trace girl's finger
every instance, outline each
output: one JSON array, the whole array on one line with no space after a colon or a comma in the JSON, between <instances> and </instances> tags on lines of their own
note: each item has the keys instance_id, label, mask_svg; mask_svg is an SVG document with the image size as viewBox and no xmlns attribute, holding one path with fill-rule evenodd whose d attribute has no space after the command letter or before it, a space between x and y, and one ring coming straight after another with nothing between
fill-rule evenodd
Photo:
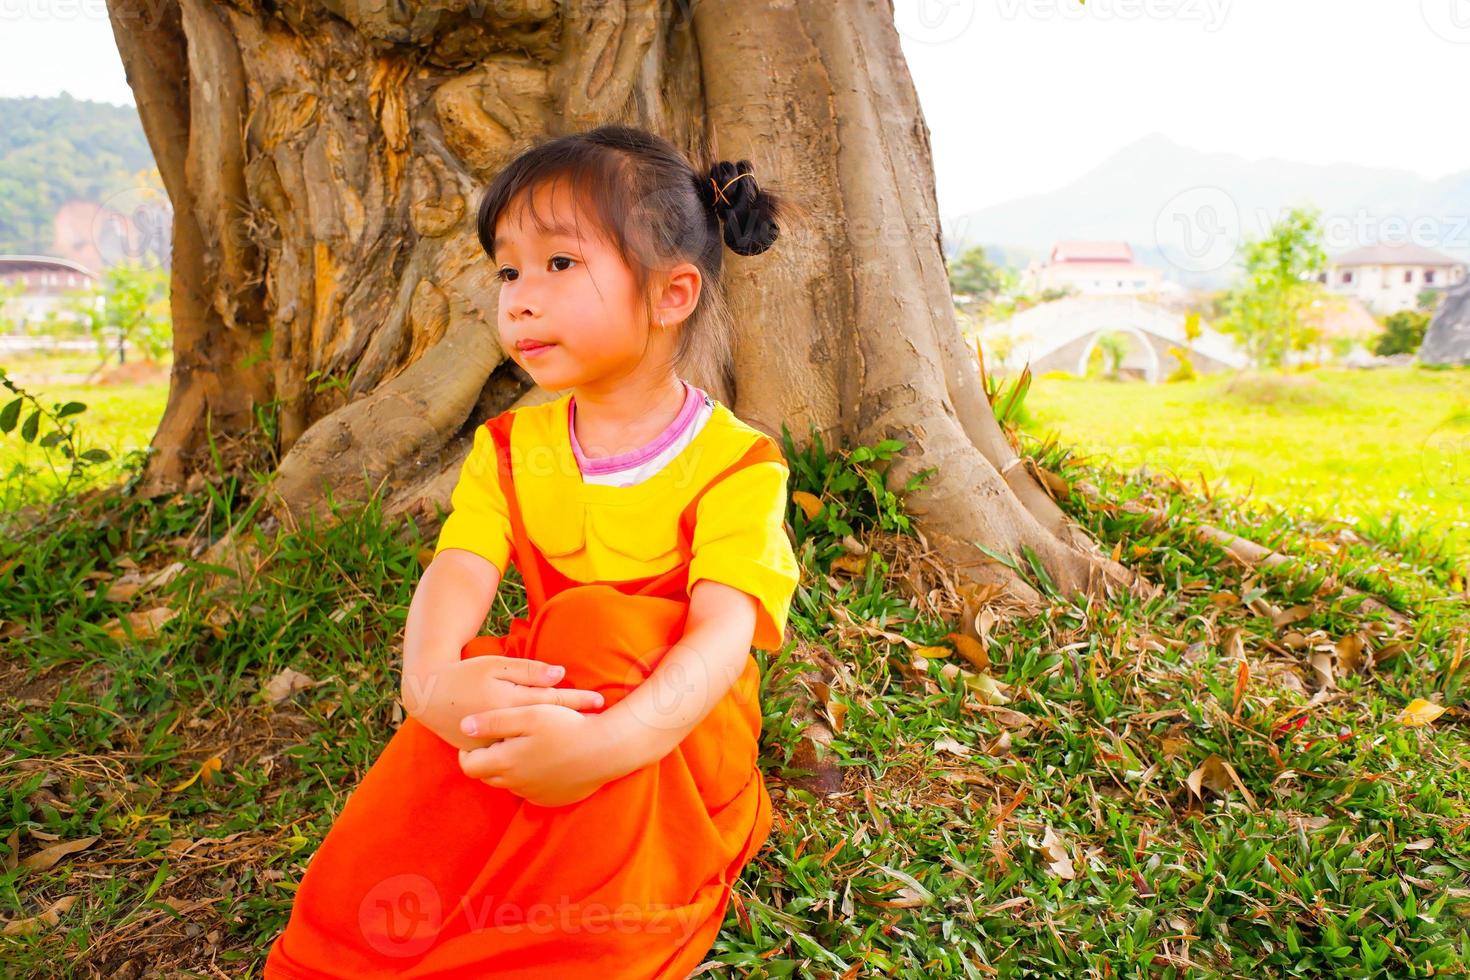
<instances>
[{"instance_id":1,"label":"girl's finger","mask_svg":"<svg viewBox=\"0 0 1470 980\"><path fill-rule=\"evenodd\" d=\"M500 758L500 753L495 752L493 746L470 750L459 750L459 762L461 771L467 776L485 781L504 776L504 766Z\"/></svg>"},{"instance_id":2,"label":"girl's finger","mask_svg":"<svg viewBox=\"0 0 1470 980\"><path fill-rule=\"evenodd\" d=\"M538 705L521 705L492 709L467 715L463 718L460 725L461 731L467 736L494 737L502 740L529 733L527 726ZM492 751L496 746L470 750L474 752L483 752Z\"/></svg>"},{"instance_id":3,"label":"girl's finger","mask_svg":"<svg viewBox=\"0 0 1470 980\"><path fill-rule=\"evenodd\" d=\"M575 710L585 710L602 708L604 704L604 698L599 692L580 689L565 689L557 688L529 689L520 692L522 699L519 703L526 704L538 703L559 705Z\"/></svg>"},{"instance_id":4,"label":"girl's finger","mask_svg":"<svg viewBox=\"0 0 1470 980\"><path fill-rule=\"evenodd\" d=\"M496 657L495 673L502 679L525 685L540 686L549 686L558 683L565 674L565 668L559 665L552 665L544 662L522 658L504 657Z\"/></svg>"}]
</instances>

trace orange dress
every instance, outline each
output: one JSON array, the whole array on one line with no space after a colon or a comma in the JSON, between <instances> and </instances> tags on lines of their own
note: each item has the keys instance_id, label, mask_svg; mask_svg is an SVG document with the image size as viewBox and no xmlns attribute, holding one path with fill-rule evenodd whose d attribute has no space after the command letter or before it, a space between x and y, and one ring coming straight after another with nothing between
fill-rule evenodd
<instances>
[{"instance_id":1,"label":"orange dress","mask_svg":"<svg viewBox=\"0 0 1470 980\"><path fill-rule=\"evenodd\" d=\"M302 877L286 928L270 948L264 972L266 978L503 978L637 980L684 978L703 960L719 933L735 878L768 838L772 822L770 798L756 762L761 721L758 666L752 657L737 682L680 744L660 761L613 780L579 802L546 808L462 774L457 749L411 717L405 719L348 800ZM652 672L665 652L681 637L688 611L687 581L697 503L710 486L743 467L782 456L770 438L762 438L696 493L679 517L679 565L652 577L621 581L575 582L550 565L526 535L509 462L513 411L485 422L493 437L512 530L512 555L528 590L528 618L515 617L505 636L480 635L463 646L462 657L496 654L565 665L561 686L600 691L609 708Z\"/></svg>"}]
</instances>

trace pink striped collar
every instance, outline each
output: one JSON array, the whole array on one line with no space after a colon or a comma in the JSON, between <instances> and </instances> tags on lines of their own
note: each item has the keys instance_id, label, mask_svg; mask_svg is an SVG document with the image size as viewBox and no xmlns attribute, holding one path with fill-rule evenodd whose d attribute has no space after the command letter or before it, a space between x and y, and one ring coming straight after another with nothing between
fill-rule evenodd
<instances>
[{"instance_id":1,"label":"pink striped collar","mask_svg":"<svg viewBox=\"0 0 1470 980\"><path fill-rule=\"evenodd\" d=\"M568 400L568 429L573 452L581 472L585 474L605 474L636 467L655 457L681 436L694 420L704 400L702 393L687 382L681 379L685 389L685 399L678 414L668 427L651 441L638 449L607 457L588 457L584 455L576 436L573 422L575 417L575 396Z\"/></svg>"}]
</instances>

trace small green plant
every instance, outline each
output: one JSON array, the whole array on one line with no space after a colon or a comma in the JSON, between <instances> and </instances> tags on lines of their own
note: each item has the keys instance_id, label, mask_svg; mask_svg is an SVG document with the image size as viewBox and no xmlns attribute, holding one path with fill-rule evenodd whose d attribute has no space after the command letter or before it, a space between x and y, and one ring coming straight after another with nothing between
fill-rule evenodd
<instances>
[{"instance_id":1,"label":"small green plant","mask_svg":"<svg viewBox=\"0 0 1470 980\"><path fill-rule=\"evenodd\" d=\"M1013 446L1019 451L1017 432L1035 421L1026 409L1025 402L1033 378L1028 361L1016 377L1007 381L991 376L986 366L982 347L977 342L976 349L977 361L982 387L997 422Z\"/></svg>"},{"instance_id":2,"label":"small green plant","mask_svg":"<svg viewBox=\"0 0 1470 980\"><path fill-rule=\"evenodd\" d=\"M788 426L782 425L782 445L791 472L787 518L799 549L810 539L816 549L814 557L823 568L847 549L842 540L867 529L912 534L911 522L904 510L903 497L922 486L937 469L932 466L913 475L898 492L888 490L887 477L894 456L907 444L899 440L884 440L871 447L840 448L829 451L815 425L811 426L808 447L797 450Z\"/></svg>"},{"instance_id":3,"label":"small green plant","mask_svg":"<svg viewBox=\"0 0 1470 980\"><path fill-rule=\"evenodd\" d=\"M83 402L54 403L48 408L34 395L22 388L0 366L0 384L16 396L0 409L0 433L9 434L17 429L21 439L45 450L47 462L55 477L62 479L53 458L53 451L71 462L57 496L64 497L89 466L109 461L112 457L106 450L98 448L80 450L77 434L77 417L87 409ZM32 476L37 470L17 461L6 476L7 483ZM33 406L22 423L21 416L28 405ZM49 431L41 434L43 423Z\"/></svg>"}]
</instances>

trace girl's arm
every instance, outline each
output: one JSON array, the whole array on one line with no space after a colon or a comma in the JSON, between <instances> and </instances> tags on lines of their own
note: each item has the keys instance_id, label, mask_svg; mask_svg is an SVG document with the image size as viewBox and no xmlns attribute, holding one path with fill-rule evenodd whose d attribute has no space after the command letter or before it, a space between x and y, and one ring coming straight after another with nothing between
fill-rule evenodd
<instances>
[{"instance_id":1,"label":"girl's arm","mask_svg":"<svg viewBox=\"0 0 1470 980\"><path fill-rule=\"evenodd\" d=\"M745 592L715 580L701 579L692 587L685 631L679 641L665 654L653 672L620 701L597 716L609 738L604 748L615 778L655 762L672 751L715 706L725 696L747 666L756 625L757 598Z\"/></svg>"},{"instance_id":2,"label":"girl's arm","mask_svg":"<svg viewBox=\"0 0 1470 980\"><path fill-rule=\"evenodd\" d=\"M502 576L494 563L471 551L452 547L441 550L424 572L412 598L406 622L400 695L405 712L460 749L489 746L496 739L463 735L460 719L469 712L532 703L554 703L580 710L600 708L603 698L594 692L565 688L552 690L562 675L549 673L550 665L532 659L484 656L461 659L462 647L480 633Z\"/></svg>"}]
</instances>

